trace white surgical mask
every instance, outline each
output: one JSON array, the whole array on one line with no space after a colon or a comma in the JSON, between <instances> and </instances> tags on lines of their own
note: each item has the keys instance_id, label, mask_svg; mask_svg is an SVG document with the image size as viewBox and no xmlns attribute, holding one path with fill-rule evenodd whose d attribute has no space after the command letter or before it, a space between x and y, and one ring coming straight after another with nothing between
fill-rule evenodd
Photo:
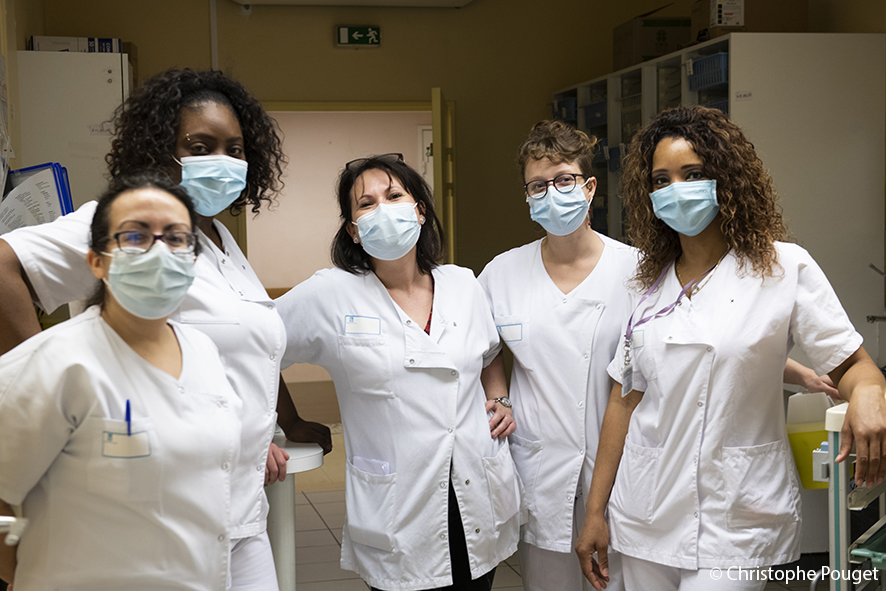
<instances>
[{"instance_id":1,"label":"white surgical mask","mask_svg":"<svg viewBox=\"0 0 886 591\"><path fill-rule=\"evenodd\" d=\"M719 210L716 194L716 180L701 180L699 181L675 182L650 194L655 215L678 233L688 236L695 236L702 232L711 222L717 214Z\"/></svg>"},{"instance_id":2,"label":"white surgical mask","mask_svg":"<svg viewBox=\"0 0 886 591\"><path fill-rule=\"evenodd\" d=\"M213 217L228 207L239 197L246 185L248 165L246 161L223 155L207 155L203 156L183 157L180 162L182 169L182 180L180 184L192 199L196 213L206 217Z\"/></svg>"},{"instance_id":3,"label":"white surgical mask","mask_svg":"<svg viewBox=\"0 0 886 591\"><path fill-rule=\"evenodd\" d=\"M417 243L421 230L421 226L415 213L417 203L383 204L378 205L374 210L362 216L354 223L357 227L361 243L366 253L377 259L390 261L399 259L409 252Z\"/></svg>"},{"instance_id":4,"label":"white surgical mask","mask_svg":"<svg viewBox=\"0 0 886 591\"><path fill-rule=\"evenodd\" d=\"M542 199L535 200L527 197L530 207L530 215L532 220L540 224L550 235L564 236L570 234L580 227L588 214L590 204L586 198L583 188L590 180L589 178L583 185L576 184L569 193L562 193L552 186L548 187L546 194Z\"/></svg>"},{"instance_id":5,"label":"white surgical mask","mask_svg":"<svg viewBox=\"0 0 886 591\"><path fill-rule=\"evenodd\" d=\"M117 302L128 312L142 319L157 319L166 317L179 307L195 277L195 258L193 254L186 256L174 255L164 242L157 242L147 252L140 254L126 253L118 248L109 253L102 253L112 257L107 278L105 283Z\"/></svg>"}]
</instances>

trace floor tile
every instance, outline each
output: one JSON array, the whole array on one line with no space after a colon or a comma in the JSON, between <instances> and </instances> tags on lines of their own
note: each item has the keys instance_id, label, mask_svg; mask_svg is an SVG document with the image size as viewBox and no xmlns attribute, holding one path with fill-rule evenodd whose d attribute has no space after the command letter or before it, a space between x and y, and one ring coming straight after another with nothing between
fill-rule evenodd
<instances>
[{"instance_id":1,"label":"floor tile","mask_svg":"<svg viewBox=\"0 0 886 591\"><path fill-rule=\"evenodd\" d=\"M296 517L295 519L296 531L313 530L323 529L327 527L326 523L322 519L310 506L296 506ZM307 509L306 511L302 509Z\"/></svg>"},{"instance_id":2,"label":"floor tile","mask_svg":"<svg viewBox=\"0 0 886 591\"><path fill-rule=\"evenodd\" d=\"M325 562L310 563L298 565L296 574L299 590L302 582L333 581L339 581L349 579L359 579L358 575L351 571L341 570L339 561L329 561Z\"/></svg>"},{"instance_id":3,"label":"floor tile","mask_svg":"<svg viewBox=\"0 0 886 591\"><path fill-rule=\"evenodd\" d=\"M518 586L522 587L522 578L506 564L502 563L496 570L494 581L494 585L496 588L503 587L511 587Z\"/></svg>"},{"instance_id":4,"label":"floor tile","mask_svg":"<svg viewBox=\"0 0 886 591\"><path fill-rule=\"evenodd\" d=\"M344 515L346 512L346 505L343 499L342 501L324 502L312 502L311 504L317 512L322 517L337 515Z\"/></svg>"},{"instance_id":5,"label":"floor tile","mask_svg":"<svg viewBox=\"0 0 886 591\"><path fill-rule=\"evenodd\" d=\"M301 548L315 546L331 545L333 544L340 545L339 540L330 532L328 528L323 527L322 529L312 530L296 531L296 547Z\"/></svg>"},{"instance_id":6,"label":"floor tile","mask_svg":"<svg viewBox=\"0 0 886 591\"><path fill-rule=\"evenodd\" d=\"M518 553L514 553L514 554L507 558L504 562L511 566L515 566L519 565L519 557Z\"/></svg>"},{"instance_id":7,"label":"floor tile","mask_svg":"<svg viewBox=\"0 0 886 591\"><path fill-rule=\"evenodd\" d=\"M297 578L297 587L298 591L366 591L370 588L361 579L355 579L335 581L305 582Z\"/></svg>"},{"instance_id":8,"label":"floor tile","mask_svg":"<svg viewBox=\"0 0 886 591\"><path fill-rule=\"evenodd\" d=\"M296 493L295 494L295 505L300 505L309 504L309 502L307 498L304 494L303 492L298 492Z\"/></svg>"},{"instance_id":9,"label":"floor tile","mask_svg":"<svg viewBox=\"0 0 886 591\"><path fill-rule=\"evenodd\" d=\"M299 548L296 553L296 562L299 566L303 564L322 562L333 562L340 559L341 551L341 547L330 537L331 544L310 546Z\"/></svg>"},{"instance_id":10,"label":"floor tile","mask_svg":"<svg viewBox=\"0 0 886 591\"><path fill-rule=\"evenodd\" d=\"M334 489L321 491L314 491L306 492L305 495L312 504L319 504L337 502L345 502L345 492L343 487L338 489Z\"/></svg>"},{"instance_id":11,"label":"floor tile","mask_svg":"<svg viewBox=\"0 0 886 591\"><path fill-rule=\"evenodd\" d=\"M344 525L346 516L343 514L332 514L334 515L322 516L321 518L330 530L336 531L337 530L341 530Z\"/></svg>"}]
</instances>

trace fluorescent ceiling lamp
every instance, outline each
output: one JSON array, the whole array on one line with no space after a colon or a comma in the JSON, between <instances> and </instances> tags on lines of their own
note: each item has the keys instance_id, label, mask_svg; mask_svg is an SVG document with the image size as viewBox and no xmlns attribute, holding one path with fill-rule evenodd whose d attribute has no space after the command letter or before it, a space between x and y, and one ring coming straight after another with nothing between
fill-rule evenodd
<instances>
[{"instance_id":1,"label":"fluorescent ceiling lamp","mask_svg":"<svg viewBox=\"0 0 886 591\"><path fill-rule=\"evenodd\" d=\"M232 0L240 5L291 5L314 6L348 6L352 7L363 6L394 7L452 8L461 8L474 0Z\"/></svg>"}]
</instances>

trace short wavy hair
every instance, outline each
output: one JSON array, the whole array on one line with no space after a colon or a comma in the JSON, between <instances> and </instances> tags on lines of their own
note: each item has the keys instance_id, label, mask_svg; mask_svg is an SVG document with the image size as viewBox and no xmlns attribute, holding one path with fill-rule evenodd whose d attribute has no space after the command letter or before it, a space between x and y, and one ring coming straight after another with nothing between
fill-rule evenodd
<instances>
[{"instance_id":1,"label":"short wavy hair","mask_svg":"<svg viewBox=\"0 0 886 591\"><path fill-rule=\"evenodd\" d=\"M689 143L702 161L702 172L708 178L716 180L717 199L722 220L721 227L729 247L738 259L740 270L745 271L749 265L752 275L763 277L775 275L778 265L774 241L786 239L787 233L770 175L741 129L719 110L697 106L675 108L663 111L635 135L627 151L623 165L622 194L627 215L627 237L640 252L640 260L634 282L640 288L650 288L669 262L682 254L678 233L655 216L650 197L652 190L652 159L659 142L667 138L682 138Z\"/></svg>"},{"instance_id":2,"label":"short wavy hair","mask_svg":"<svg viewBox=\"0 0 886 591\"><path fill-rule=\"evenodd\" d=\"M340 209L340 226L331 244L331 256L335 266L354 274L363 274L374 271L371 258L359 243L355 243L347 229L353 221L351 205L351 192L358 178L366 171L376 169L383 171L391 179L396 178L401 182L403 187L423 209L425 223L421 226L416 255L417 264L422 274L429 274L439 263L443 256L444 242L442 225L434 210L432 191L422 176L401 160L394 159L388 156L371 156L362 161L356 166L347 167L341 172L337 184L337 197Z\"/></svg>"},{"instance_id":3,"label":"short wavy hair","mask_svg":"<svg viewBox=\"0 0 886 591\"><path fill-rule=\"evenodd\" d=\"M258 100L238 82L217 71L197 71L189 69L171 69L154 76L133 92L115 113L111 152L106 157L111 179L134 171L155 168L171 170L178 165L174 159L177 136L183 108L194 108L207 103L219 103L231 109L239 123L243 134L245 158L249 164L245 189L229 209L234 216L250 205L252 213L258 213L264 201L270 204L283 187L282 172L287 160L283 152L278 125L264 110Z\"/></svg>"},{"instance_id":4,"label":"short wavy hair","mask_svg":"<svg viewBox=\"0 0 886 591\"><path fill-rule=\"evenodd\" d=\"M529 135L520 147L517 160L521 175L525 174L526 164L531 160L540 160L547 158L556 164L567 162L576 162L585 177L589 178L594 176L593 166L592 162L597 139L584 133L568 123L556 120L544 120L534 125L531 129Z\"/></svg>"}]
</instances>

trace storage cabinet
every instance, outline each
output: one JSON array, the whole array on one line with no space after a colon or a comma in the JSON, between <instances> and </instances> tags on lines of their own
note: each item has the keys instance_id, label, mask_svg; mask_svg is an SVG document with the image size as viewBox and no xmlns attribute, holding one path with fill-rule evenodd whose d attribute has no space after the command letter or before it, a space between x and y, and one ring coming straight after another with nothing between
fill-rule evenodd
<instances>
[{"instance_id":1,"label":"storage cabinet","mask_svg":"<svg viewBox=\"0 0 886 591\"><path fill-rule=\"evenodd\" d=\"M556 92L554 104L575 104L575 108L565 110L578 127L600 138L599 195L594 200L594 227L612 237L623 238L623 212L619 194L620 162L633 134L659 111L672 106L702 104L723 110L742 127L774 179L787 224L794 240L807 249L823 268L874 359L879 356L875 326L866 322L866 315L881 315L884 309L884 280L870 265L884 271L884 138L886 127L886 35L875 34L734 33Z\"/></svg>"}]
</instances>

